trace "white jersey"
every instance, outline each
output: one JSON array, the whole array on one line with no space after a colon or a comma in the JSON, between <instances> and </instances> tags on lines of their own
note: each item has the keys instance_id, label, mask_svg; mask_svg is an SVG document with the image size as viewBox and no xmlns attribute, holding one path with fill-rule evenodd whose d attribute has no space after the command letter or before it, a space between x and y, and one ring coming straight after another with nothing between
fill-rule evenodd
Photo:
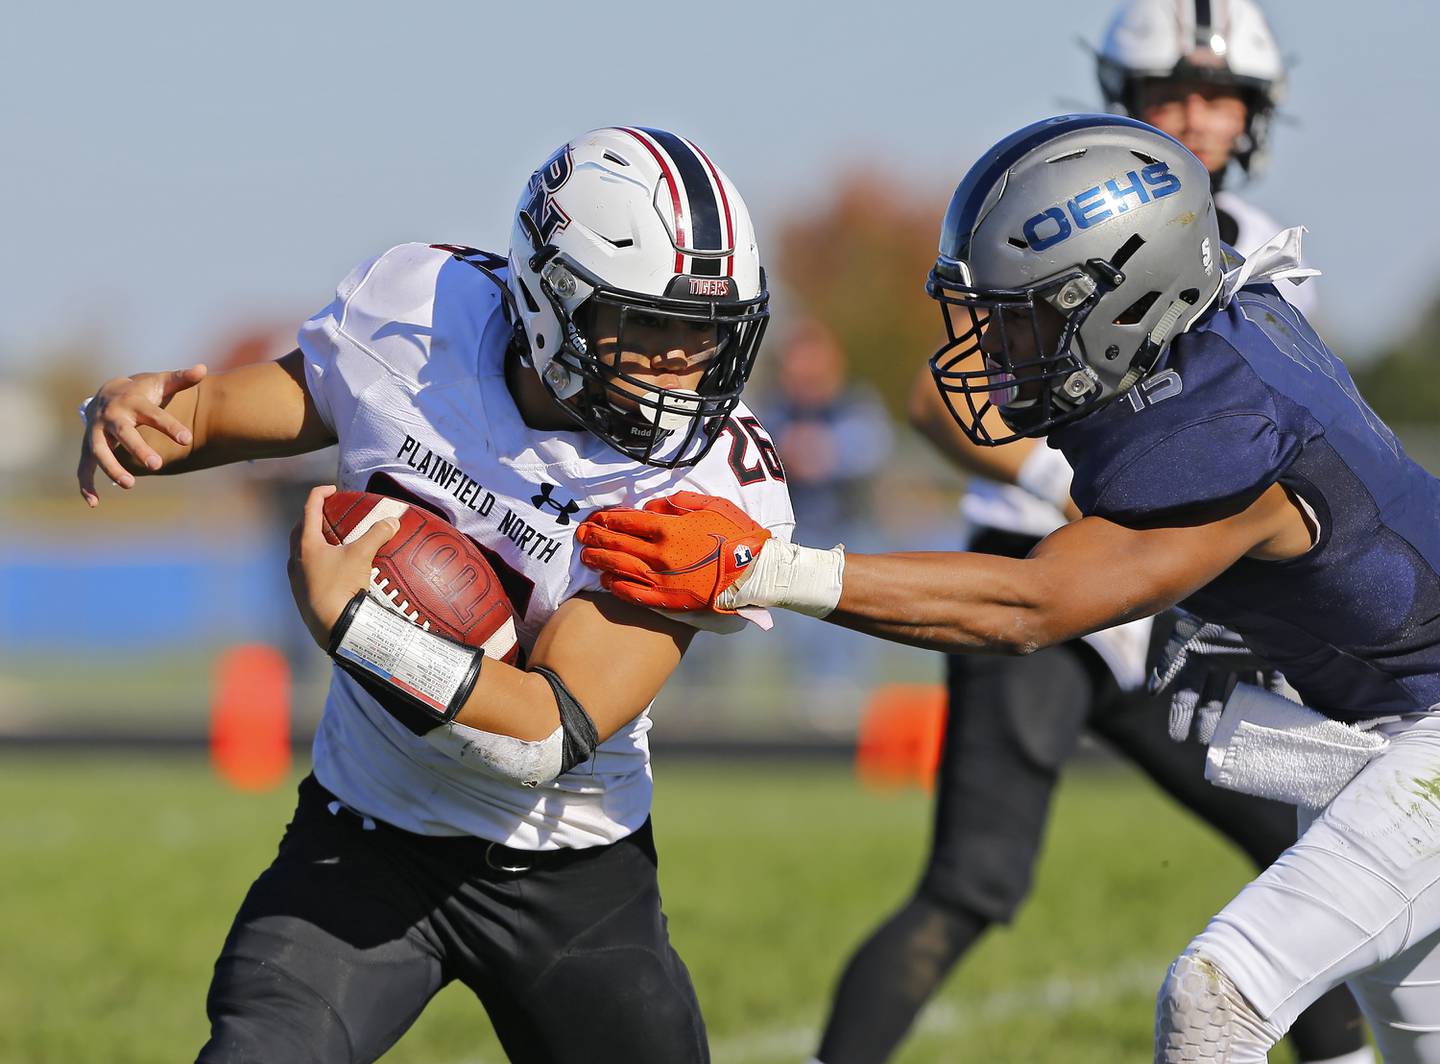
<instances>
[{"instance_id":1,"label":"white jersey","mask_svg":"<svg viewBox=\"0 0 1440 1064\"><path fill-rule=\"evenodd\" d=\"M320 415L339 437L338 487L414 498L439 511L485 549L514 606L520 643L527 650L560 604L578 593L599 590L598 574L581 565L573 531L590 511L690 490L730 499L781 539L789 539L795 524L785 483L769 473L751 433L725 433L703 460L690 469L664 470L636 463L585 431L534 430L524 423L504 379L504 359L513 332L499 285L472 263L479 260L504 280L504 258L407 243L359 266L340 285L334 301L302 327L299 336L309 391ZM314 745L314 771L320 782L353 809L406 830L427 835L470 835L526 849L582 848L614 842L643 825L651 803L648 708L599 746L592 760L541 787L527 788L454 759L398 722L349 675L336 668ZM739 618L684 614L695 625L726 630L744 626Z\"/></svg>"},{"instance_id":2,"label":"white jersey","mask_svg":"<svg viewBox=\"0 0 1440 1064\"><path fill-rule=\"evenodd\" d=\"M1065 523L1064 514L1051 503L1018 486L978 477L971 480L960 507L968 529L992 528L1042 539ZM1144 619L1084 637L1106 662L1123 688L1136 689L1144 679L1151 621ZM1250 254L1282 229L1268 214L1225 190L1215 195L1216 206L1235 219L1238 227L1235 248L1243 254ZM1299 286L1282 282L1282 295L1308 316L1315 307L1313 280ZM1045 479L1063 477L1068 467L1059 452L1044 447L1045 454L1036 460L1056 466Z\"/></svg>"}]
</instances>

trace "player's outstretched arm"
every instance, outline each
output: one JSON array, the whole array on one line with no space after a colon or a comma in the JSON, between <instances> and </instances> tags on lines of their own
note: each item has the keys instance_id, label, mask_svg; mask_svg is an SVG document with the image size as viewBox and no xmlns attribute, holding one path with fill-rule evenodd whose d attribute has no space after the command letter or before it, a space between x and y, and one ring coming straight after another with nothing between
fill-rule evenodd
<instances>
[{"instance_id":1,"label":"player's outstretched arm","mask_svg":"<svg viewBox=\"0 0 1440 1064\"><path fill-rule=\"evenodd\" d=\"M1278 484L1255 499L1163 525L1135 528L1090 516L1056 531L1024 561L969 553L854 555L838 560L836 554L769 540L737 576L720 572L731 541L713 532L709 538L685 534L713 500L692 495L673 513L618 510L591 515L577 533L585 563L601 571L604 586L629 602L692 610L696 587L709 584L717 590L700 600L710 608L757 605L796 609L872 635L935 650L1025 653L1166 608L1207 583L1244 556L1270 561L1292 558L1309 549L1312 533L1299 507Z\"/></svg>"},{"instance_id":2,"label":"player's outstretched arm","mask_svg":"<svg viewBox=\"0 0 1440 1064\"><path fill-rule=\"evenodd\" d=\"M97 470L123 489L132 488L139 475L179 473L243 460L303 453L333 443L333 435L319 416L305 386L300 353L296 351L280 359L211 375L203 364L169 372L140 374L108 380L87 405L77 477L81 495L91 508L99 504L95 481Z\"/></svg>"},{"instance_id":3,"label":"player's outstretched arm","mask_svg":"<svg viewBox=\"0 0 1440 1064\"><path fill-rule=\"evenodd\" d=\"M560 725L559 705L553 685L533 669L540 667L553 671L588 714L599 741L603 741L647 707L677 666L695 630L691 626L605 595L579 595L562 604L540 632L525 670L494 659L484 659L470 692L452 722L477 730L531 742L546 740ZM322 533L323 501L336 490L330 485L311 490L303 516L292 533L289 571L296 604L317 643L329 651L332 632L353 597L368 587L374 556L399 526L392 518L381 521L350 545L331 545Z\"/></svg>"},{"instance_id":4,"label":"player's outstretched arm","mask_svg":"<svg viewBox=\"0 0 1440 1064\"><path fill-rule=\"evenodd\" d=\"M843 591L829 621L890 640L947 652L995 652L1024 654L1120 623L1155 614L1203 587L1262 541L1257 522L1243 513L1211 516L1182 525L1135 529L1096 517L1084 518L1054 532L1025 560L969 553L949 554L928 553L849 556L846 560Z\"/></svg>"}]
</instances>

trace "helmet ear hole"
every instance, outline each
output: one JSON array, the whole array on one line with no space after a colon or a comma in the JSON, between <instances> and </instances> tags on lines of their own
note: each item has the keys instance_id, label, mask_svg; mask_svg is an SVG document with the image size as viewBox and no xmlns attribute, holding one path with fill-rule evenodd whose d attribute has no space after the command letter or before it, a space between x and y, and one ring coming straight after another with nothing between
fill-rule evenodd
<instances>
[{"instance_id":1,"label":"helmet ear hole","mask_svg":"<svg viewBox=\"0 0 1440 1064\"><path fill-rule=\"evenodd\" d=\"M594 300L586 299L574 308L570 315L576 329L588 345L594 345L597 340L597 306Z\"/></svg>"},{"instance_id":2,"label":"helmet ear hole","mask_svg":"<svg viewBox=\"0 0 1440 1064\"><path fill-rule=\"evenodd\" d=\"M1161 294L1159 291L1150 291L1139 298L1114 319L1114 325L1131 326L1141 323Z\"/></svg>"},{"instance_id":3,"label":"helmet ear hole","mask_svg":"<svg viewBox=\"0 0 1440 1064\"><path fill-rule=\"evenodd\" d=\"M540 309L529 288L522 279L517 277L516 280L525 301L528 311L532 314L538 314Z\"/></svg>"},{"instance_id":4,"label":"helmet ear hole","mask_svg":"<svg viewBox=\"0 0 1440 1064\"><path fill-rule=\"evenodd\" d=\"M1109 264L1114 270L1120 270L1145 243L1145 239L1138 234L1132 234L1110 259Z\"/></svg>"}]
</instances>

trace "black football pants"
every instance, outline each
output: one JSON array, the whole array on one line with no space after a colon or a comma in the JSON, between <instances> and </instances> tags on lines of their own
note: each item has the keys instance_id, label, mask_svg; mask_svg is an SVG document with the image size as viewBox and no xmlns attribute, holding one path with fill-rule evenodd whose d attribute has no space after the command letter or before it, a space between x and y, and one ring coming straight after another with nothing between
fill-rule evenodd
<instances>
[{"instance_id":1,"label":"black football pants","mask_svg":"<svg viewBox=\"0 0 1440 1064\"><path fill-rule=\"evenodd\" d=\"M299 803L274 861L249 890L224 944L207 1000L212 1035L198 1057L205 1064L373 1061L393 1045L443 986L458 979L479 997L508 1056L518 1064L566 1062L688 1064L709 1061L703 1022L687 970L669 943L656 877L656 857L649 822L633 835L610 846L536 854L506 849L472 838L423 838L356 815L341 806L311 777L301 782Z\"/></svg>"}]
</instances>

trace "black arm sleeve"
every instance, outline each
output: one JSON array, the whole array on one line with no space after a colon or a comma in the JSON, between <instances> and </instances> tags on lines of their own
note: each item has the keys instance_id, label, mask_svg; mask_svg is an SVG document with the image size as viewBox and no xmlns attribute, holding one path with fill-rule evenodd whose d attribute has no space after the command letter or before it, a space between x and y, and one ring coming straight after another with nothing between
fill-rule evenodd
<instances>
[{"instance_id":1,"label":"black arm sleeve","mask_svg":"<svg viewBox=\"0 0 1440 1064\"><path fill-rule=\"evenodd\" d=\"M554 671L540 666L533 666L529 670L542 676L549 684L556 699L563 735L561 775L591 758L598 744L598 734L592 719L578 700Z\"/></svg>"}]
</instances>

